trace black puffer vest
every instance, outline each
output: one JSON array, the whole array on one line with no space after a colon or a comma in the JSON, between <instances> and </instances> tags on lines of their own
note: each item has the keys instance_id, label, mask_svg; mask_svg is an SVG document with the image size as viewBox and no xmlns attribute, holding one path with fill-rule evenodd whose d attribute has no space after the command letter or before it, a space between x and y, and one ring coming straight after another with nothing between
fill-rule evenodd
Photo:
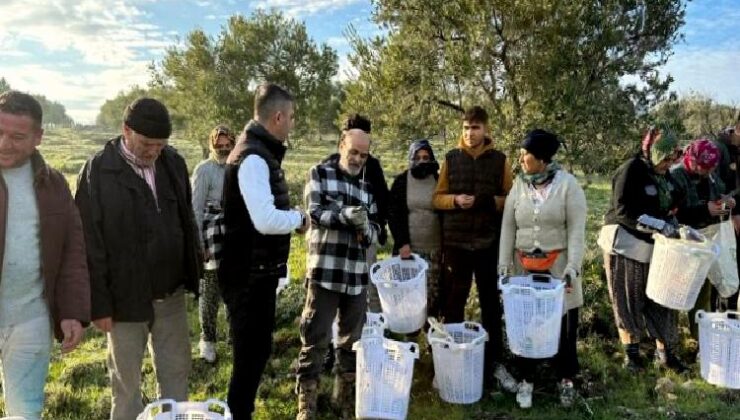
<instances>
[{"instance_id":1,"label":"black puffer vest","mask_svg":"<svg viewBox=\"0 0 740 420\"><path fill-rule=\"evenodd\" d=\"M445 212L443 220L443 245L448 246L473 250L489 248L499 239L501 220L501 213L497 211L494 196L504 196L503 185L504 167L506 159L505 155L497 150L491 149L483 152L478 158L474 158L461 149L454 149L446 154L446 160L449 194L465 194L474 195L476 199L473 208L465 210L459 209Z\"/></svg>"},{"instance_id":2,"label":"black puffer vest","mask_svg":"<svg viewBox=\"0 0 740 420\"><path fill-rule=\"evenodd\" d=\"M271 135L264 127L253 121L248 124L227 161L226 165L223 192L223 205L225 232L222 259L219 266L219 281L224 289L228 289L232 286L241 283L249 273L255 273L283 275L290 250L290 234L274 235L264 235L256 230L243 199L238 181L238 173L241 163L250 155L257 155L266 162L269 170L269 182L275 205L278 210L290 210L290 205L288 188L281 165L286 150L285 146Z\"/></svg>"}]
</instances>

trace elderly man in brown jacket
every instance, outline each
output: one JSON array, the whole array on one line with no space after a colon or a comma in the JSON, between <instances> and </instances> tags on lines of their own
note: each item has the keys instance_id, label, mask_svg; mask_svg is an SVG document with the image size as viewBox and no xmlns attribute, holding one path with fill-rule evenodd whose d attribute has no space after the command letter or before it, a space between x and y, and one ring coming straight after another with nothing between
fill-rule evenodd
<instances>
[{"instance_id":1,"label":"elderly man in brown jacket","mask_svg":"<svg viewBox=\"0 0 740 420\"><path fill-rule=\"evenodd\" d=\"M90 292L84 239L80 218L64 176L47 166L36 147L40 144L43 133L41 126L42 111L38 102L29 95L15 91L9 91L0 96L0 234L4 239L0 244L0 259L2 266L0 277L0 354L6 415L23 417L28 420L40 418L43 406L44 390L50 359L52 334L62 342L61 349L62 353L72 351L81 341L90 316Z\"/></svg>"}]
</instances>

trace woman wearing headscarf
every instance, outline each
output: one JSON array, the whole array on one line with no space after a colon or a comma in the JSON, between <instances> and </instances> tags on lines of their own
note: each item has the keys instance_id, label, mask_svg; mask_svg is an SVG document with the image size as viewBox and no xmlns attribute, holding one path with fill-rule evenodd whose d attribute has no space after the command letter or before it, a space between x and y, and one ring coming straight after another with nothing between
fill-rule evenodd
<instances>
[{"instance_id":1,"label":"woman wearing headscarf","mask_svg":"<svg viewBox=\"0 0 740 420\"><path fill-rule=\"evenodd\" d=\"M535 273L550 274L557 278L570 280L566 289L564 314L562 319L559 349L553 360L559 381L560 399L563 406L571 406L575 396L573 379L580 370L576 349L579 309L583 304L583 296L580 274L585 247L585 228L587 209L585 195L574 176L563 169L553 158L560 146L560 141L555 134L537 128L528 133L521 145L519 160L522 171L516 178L505 203L502 225L499 254L499 275ZM523 409L531 406L534 360L519 358L519 371L522 376L517 395L517 401Z\"/></svg>"},{"instance_id":2,"label":"woman wearing headscarf","mask_svg":"<svg viewBox=\"0 0 740 420\"><path fill-rule=\"evenodd\" d=\"M653 245L652 234L637 230L637 218L644 214L660 219L673 222L675 210L679 197L668 170L680 154L677 139L671 131L663 128L651 128L643 138L641 152L620 166L613 177L610 207L604 218L605 224L602 228L598 243L604 252L604 264L609 292L620 340L625 349L624 367L632 372L644 368L644 361L639 352L639 344L646 329L649 336L655 340L657 361L661 365L677 371L684 371L684 367L675 355L679 339L676 311L659 305L646 297L646 286Z\"/></svg>"},{"instance_id":3,"label":"woman wearing headscarf","mask_svg":"<svg viewBox=\"0 0 740 420\"><path fill-rule=\"evenodd\" d=\"M204 276L200 283L199 316L201 327L201 336L199 344L200 357L212 364L216 358L216 325L219 302L219 291L216 271L218 266L222 235L221 225L222 217L221 202L226 159L233 148L235 143L235 138L232 132L226 126L218 125L210 132L208 143L210 153L208 159L202 161L195 167L192 177L192 206L204 249L205 263Z\"/></svg>"},{"instance_id":4,"label":"woman wearing headscarf","mask_svg":"<svg viewBox=\"0 0 740 420\"><path fill-rule=\"evenodd\" d=\"M682 197L676 215L679 222L697 229L705 229L720 222L723 217L729 217L730 212L735 206L735 200L730 196L725 196L725 185L717 171L722 156L721 151L716 144L707 139L696 139L686 148L680 164L671 169L671 174ZM688 314L691 333L694 338L698 340L698 328L694 320L695 313L700 309L708 311L712 309L712 284L707 281L700 292L694 307Z\"/></svg>"},{"instance_id":5,"label":"woman wearing headscarf","mask_svg":"<svg viewBox=\"0 0 740 420\"><path fill-rule=\"evenodd\" d=\"M395 177L390 192L389 209L389 227L394 239L393 253L403 258L409 258L412 252L425 259L429 265L427 273L427 315L437 317L437 305L439 268L441 255L441 241L440 218L432 207L432 196L437 183L439 165L435 158L432 148L428 140L423 139L414 142L410 145L408 155L408 169Z\"/></svg>"}]
</instances>

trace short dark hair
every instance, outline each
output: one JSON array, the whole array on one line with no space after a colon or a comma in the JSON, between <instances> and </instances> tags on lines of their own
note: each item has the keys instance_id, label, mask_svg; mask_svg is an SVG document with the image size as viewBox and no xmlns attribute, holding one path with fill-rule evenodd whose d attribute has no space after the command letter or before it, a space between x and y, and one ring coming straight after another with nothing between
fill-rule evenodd
<instances>
[{"instance_id":1,"label":"short dark hair","mask_svg":"<svg viewBox=\"0 0 740 420\"><path fill-rule=\"evenodd\" d=\"M360 129L369 134L371 131L371 121L366 117L357 113L355 113L348 116L342 128L343 131L354 129Z\"/></svg>"},{"instance_id":2,"label":"short dark hair","mask_svg":"<svg viewBox=\"0 0 740 420\"><path fill-rule=\"evenodd\" d=\"M473 122L477 122L486 125L488 124L488 113L482 107L478 106L473 106L464 112L462 120L469 123Z\"/></svg>"},{"instance_id":3,"label":"short dark hair","mask_svg":"<svg viewBox=\"0 0 740 420\"><path fill-rule=\"evenodd\" d=\"M43 113L40 103L32 96L26 93L14 90L10 90L0 94L0 112L2 112L17 115L24 115L30 117L36 126L36 127L41 129Z\"/></svg>"},{"instance_id":4,"label":"short dark hair","mask_svg":"<svg viewBox=\"0 0 740 420\"><path fill-rule=\"evenodd\" d=\"M254 102L254 114L261 120L267 119L282 108L285 104L294 102L294 97L290 92L278 85L273 83L266 82L259 85L255 91Z\"/></svg>"}]
</instances>

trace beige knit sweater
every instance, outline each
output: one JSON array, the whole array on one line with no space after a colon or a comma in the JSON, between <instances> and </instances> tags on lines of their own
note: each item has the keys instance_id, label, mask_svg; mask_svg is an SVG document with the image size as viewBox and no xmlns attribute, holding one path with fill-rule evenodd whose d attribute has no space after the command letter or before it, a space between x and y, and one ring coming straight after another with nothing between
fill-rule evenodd
<instances>
[{"instance_id":1,"label":"beige knit sweater","mask_svg":"<svg viewBox=\"0 0 740 420\"><path fill-rule=\"evenodd\" d=\"M556 277L561 277L567 266L579 273L578 279L573 279L573 290L566 295L566 311L583 305L583 295L580 275L582 262L585 250L585 227L587 212L587 205L584 192L573 175L561 170L553 180L547 198L537 206L526 183L518 176L515 181L505 203L500 241L499 258L499 266L508 267L511 272L520 274L523 270L514 254L516 250L531 251L538 248L544 251L563 250L550 271Z\"/></svg>"}]
</instances>

